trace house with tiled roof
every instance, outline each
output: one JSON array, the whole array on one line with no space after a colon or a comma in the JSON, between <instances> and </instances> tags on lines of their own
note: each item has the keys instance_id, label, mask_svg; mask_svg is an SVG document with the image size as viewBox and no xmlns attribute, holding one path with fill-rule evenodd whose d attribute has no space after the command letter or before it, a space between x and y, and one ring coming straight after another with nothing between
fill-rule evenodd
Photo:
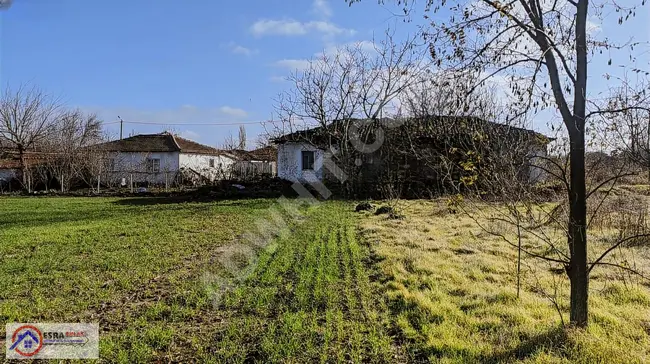
<instances>
[{"instance_id":1,"label":"house with tiled roof","mask_svg":"<svg viewBox=\"0 0 650 364\"><path fill-rule=\"evenodd\" d=\"M497 123L470 116L455 116L431 115L399 119L350 119L333 121L327 125L293 132L272 140L277 146L277 163L278 177L286 180L312 182L328 181L336 183L353 180L361 186L380 186L379 179L391 173L398 174L402 182L420 186L439 186L447 176L448 170L438 170L422 156L441 155L449 150L466 148L477 135L488 136L506 145L520 145L528 159L546 157L548 143L553 139L531 130ZM350 165L327 163L328 154L333 147L346 150L356 157L345 160ZM527 164L522 169L522 175L528 175L531 182L542 180L545 174L539 167ZM348 171L354 171L356 175L348 175L343 179L339 173L342 167ZM392 146L403 145L407 146L401 150ZM379 131L382 138L374 139Z\"/></svg>"},{"instance_id":2,"label":"house with tiled roof","mask_svg":"<svg viewBox=\"0 0 650 364\"><path fill-rule=\"evenodd\" d=\"M229 170L237 158L227 152L186 139L168 132L154 134L142 134L93 146L95 150L102 152L105 157L105 171L104 175L108 174L110 179L122 184L141 183L145 182L153 184L168 185L178 181L181 177L207 181L226 178Z\"/></svg>"}]
</instances>

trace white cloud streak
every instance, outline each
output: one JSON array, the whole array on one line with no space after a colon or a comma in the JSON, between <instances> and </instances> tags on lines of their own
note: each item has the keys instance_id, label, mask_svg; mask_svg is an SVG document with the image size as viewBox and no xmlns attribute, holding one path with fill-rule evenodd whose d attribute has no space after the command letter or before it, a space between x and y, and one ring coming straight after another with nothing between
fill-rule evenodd
<instances>
[{"instance_id":1,"label":"white cloud streak","mask_svg":"<svg viewBox=\"0 0 650 364\"><path fill-rule=\"evenodd\" d=\"M245 110L228 106L223 106L218 110L222 113L226 115L234 118L241 119L245 118L249 115L248 114Z\"/></svg>"},{"instance_id":2,"label":"white cloud streak","mask_svg":"<svg viewBox=\"0 0 650 364\"><path fill-rule=\"evenodd\" d=\"M240 45L232 44L230 48L232 53L235 54L247 56L251 56L256 54L260 52L259 51L255 49L251 49Z\"/></svg>"},{"instance_id":3,"label":"white cloud streak","mask_svg":"<svg viewBox=\"0 0 650 364\"><path fill-rule=\"evenodd\" d=\"M314 0L313 4L312 5L312 11L315 15L320 17L323 18L327 18L331 17L333 13L329 3L327 0Z\"/></svg>"},{"instance_id":4,"label":"white cloud streak","mask_svg":"<svg viewBox=\"0 0 650 364\"><path fill-rule=\"evenodd\" d=\"M112 122L117 121L118 114L125 122L140 122L162 124L175 124L216 123L233 121L233 119L242 119L249 115L246 111L228 106L224 106L220 108L204 108L192 105L186 104L175 108L161 109L144 109L128 107L101 107L83 106L79 108L89 113L95 113L106 122Z\"/></svg>"},{"instance_id":5,"label":"white cloud streak","mask_svg":"<svg viewBox=\"0 0 650 364\"><path fill-rule=\"evenodd\" d=\"M375 43L371 41L366 40L362 41L352 42L336 46L335 44L327 47L321 52L314 54L313 60L318 60L324 57L333 57L340 52L346 52L346 47L356 48L367 54L370 54L377 51ZM311 59L281 59L283 60L276 61L274 65L277 67L284 68L291 71L302 71L310 67ZM272 81L277 82L281 80L277 78L273 78Z\"/></svg>"},{"instance_id":6,"label":"white cloud streak","mask_svg":"<svg viewBox=\"0 0 650 364\"><path fill-rule=\"evenodd\" d=\"M352 29L348 29L340 27L333 23L326 21L316 21L302 22L290 19L277 20L263 19L254 23L250 28L251 33L257 37L268 36L302 36L312 32L319 33L326 36L349 35L353 35L357 32Z\"/></svg>"},{"instance_id":7,"label":"white cloud streak","mask_svg":"<svg viewBox=\"0 0 650 364\"><path fill-rule=\"evenodd\" d=\"M306 69L310 66L310 61L307 59L285 59L275 62L275 66L287 69L293 71L298 70L296 71L301 71Z\"/></svg>"}]
</instances>

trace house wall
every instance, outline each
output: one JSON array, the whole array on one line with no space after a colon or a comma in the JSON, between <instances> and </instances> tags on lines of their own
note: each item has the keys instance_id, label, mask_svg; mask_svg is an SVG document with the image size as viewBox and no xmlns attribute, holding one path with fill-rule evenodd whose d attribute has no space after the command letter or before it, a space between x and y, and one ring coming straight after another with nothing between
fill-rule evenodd
<instances>
[{"instance_id":1,"label":"house wall","mask_svg":"<svg viewBox=\"0 0 650 364\"><path fill-rule=\"evenodd\" d=\"M289 142L278 145L278 150L277 173L280 178L292 181L321 181L323 177L323 163L324 151L306 143L298 143ZM302 151L314 151L315 156L314 170L302 170Z\"/></svg>"},{"instance_id":2,"label":"house wall","mask_svg":"<svg viewBox=\"0 0 650 364\"><path fill-rule=\"evenodd\" d=\"M547 177L546 173L540 168L534 166L537 165L544 164L544 160L534 157L546 157L548 153L546 145L538 145L532 147L529 154L530 159L532 165L529 170L529 181L532 183L536 183L541 182Z\"/></svg>"},{"instance_id":3,"label":"house wall","mask_svg":"<svg viewBox=\"0 0 650 364\"><path fill-rule=\"evenodd\" d=\"M179 169L179 152L157 152L145 153L147 152L131 153L119 152L108 157L115 160L115 169L111 172L107 173L112 183L120 183L123 178L128 186L132 175L133 183L138 183L147 182L155 184L163 184L173 182ZM151 173L147 171L147 158L156 159L160 159L160 171L156 173Z\"/></svg>"},{"instance_id":4,"label":"house wall","mask_svg":"<svg viewBox=\"0 0 650 364\"><path fill-rule=\"evenodd\" d=\"M280 178L292 181L322 181L324 174L323 161L324 151L306 143L287 142L278 145L277 151L278 153L277 170L277 174ZM302 171L302 158L301 154L302 150L315 151L315 158L314 171ZM546 177L546 173L542 169L532 166L528 170L530 182L533 183L541 181ZM384 158L372 154L372 160L365 161L366 169L372 169L367 166L373 165L375 169L381 170L384 166ZM547 156L547 145L535 145L530 148L529 156ZM541 159L532 159L533 164L541 163ZM364 180L368 179L368 176L363 176Z\"/></svg>"},{"instance_id":5,"label":"house wall","mask_svg":"<svg viewBox=\"0 0 650 364\"><path fill-rule=\"evenodd\" d=\"M232 165L236 162L234 159L224 156L207 155L201 154L180 153L179 158L179 162L180 168L187 168L199 173L210 180L227 178L227 177ZM214 158L214 167L210 167L210 160Z\"/></svg>"}]
</instances>

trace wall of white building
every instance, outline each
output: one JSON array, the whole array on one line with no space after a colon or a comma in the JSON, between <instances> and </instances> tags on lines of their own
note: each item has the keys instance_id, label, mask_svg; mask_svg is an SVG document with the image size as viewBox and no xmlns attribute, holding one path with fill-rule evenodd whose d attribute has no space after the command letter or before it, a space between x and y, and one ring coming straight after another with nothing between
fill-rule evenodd
<instances>
[{"instance_id":1,"label":"wall of white building","mask_svg":"<svg viewBox=\"0 0 650 364\"><path fill-rule=\"evenodd\" d=\"M119 152L107 157L114 160L114 168L112 172L108 173L112 183L120 184L123 178L125 182L128 186L132 179L133 183L150 182L148 183L159 184L172 183L179 169L179 152L152 152L148 153L142 152L131 153ZM160 167L158 172L151 172L147 170L147 159L160 159Z\"/></svg>"},{"instance_id":2,"label":"wall of white building","mask_svg":"<svg viewBox=\"0 0 650 364\"><path fill-rule=\"evenodd\" d=\"M230 167L235 161L234 159L224 156L219 156L199 154L180 153L179 158L179 164L180 168L188 168L199 173L207 178L211 180L220 179L227 177ZM214 160L214 167L210 167L210 160Z\"/></svg>"},{"instance_id":3,"label":"wall of white building","mask_svg":"<svg viewBox=\"0 0 650 364\"><path fill-rule=\"evenodd\" d=\"M280 178L292 181L322 181L323 177L323 163L324 151L306 143L287 142L278 146L278 151L277 174ZM302 170L302 150L315 151L314 171ZM529 173L529 178L532 183L543 181L546 176L545 172L540 168L531 166ZM547 149L546 145L539 145L532 148L529 157L538 156L547 157ZM533 165L544 161L537 158L531 159Z\"/></svg>"},{"instance_id":4,"label":"wall of white building","mask_svg":"<svg viewBox=\"0 0 650 364\"><path fill-rule=\"evenodd\" d=\"M546 173L543 169L535 166L544 165L546 160L534 157L547 157L548 153L546 145L533 146L528 156L530 159L531 166L529 170L529 181L532 183L537 183L541 182L548 177Z\"/></svg>"},{"instance_id":5,"label":"wall of white building","mask_svg":"<svg viewBox=\"0 0 650 364\"><path fill-rule=\"evenodd\" d=\"M289 142L278 145L278 156L277 169L278 177L292 181L306 181L308 182L321 181L323 177L323 163L324 151L306 143L300 143ZM314 151L314 170L302 170L302 151Z\"/></svg>"}]
</instances>

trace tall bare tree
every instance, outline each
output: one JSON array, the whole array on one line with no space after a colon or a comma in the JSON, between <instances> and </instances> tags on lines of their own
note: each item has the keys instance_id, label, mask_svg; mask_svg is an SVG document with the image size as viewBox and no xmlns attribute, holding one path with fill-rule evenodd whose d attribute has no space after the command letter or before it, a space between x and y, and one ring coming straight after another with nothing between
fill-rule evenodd
<instances>
[{"instance_id":1,"label":"tall bare tree","mask_svg":"<svg viewBox=\"0 0 650 364\"><path fill-rule=\"evenodd\" d=\"M0 136L9 142L12 147L16 149L19 155L23 185L31 192L31 184L28 180L29 171L26 161L26 152L36 147L48 137L59 110L58 102L42 91L35 87L20 86L17 90L7 88L0 100Z\"/></svg>"},{"instance_id":2,"label":"tall bare tree","mask_svg":"<svg viewBox=\"0 0 650 364\"><path fill-rule=\"evenodd\" d=\"M589 98L591 94L588 88L588 58L602 50L609 52L619 49L631 49L639 43L614 44L606 39L595 39L589 34L590 16L600 17L604 14L616 14L621 24L636 14L636 5L623 5L613 1L591 3L587 0L515 0L503 2L494 0L465 1L448 1L422 0L428 25L422 35L429 44L431 57L439 68L445 70L463 70L474 74L477 87L497 77L506 81L515 97L512 107L513 117L536 109L553 108L560 115L569 140L569 187L566 198L569 203L567 242L570 252L570 263L565 267L571 284L570 322L584 328L588 321L587 198L591 194L587 189L585 173L585 132L590 114L588 106L598 100ZM406 13L416 1L396 0L397 4L403 5ZM360 0L347 0L352 3Z\"/></svg>"},{"instance_id":3,"label":"tall bare tree","mask_svg":"<svg viewBox=\"0 0 650 364\"><path fill-rule=\"evenodd\" d=\"M245 125L240 125L238 135L238 149L244 150L246 147L247 142L246 144L247 139L246 130L244 126Z\"/></svg>"}]
</instances>

